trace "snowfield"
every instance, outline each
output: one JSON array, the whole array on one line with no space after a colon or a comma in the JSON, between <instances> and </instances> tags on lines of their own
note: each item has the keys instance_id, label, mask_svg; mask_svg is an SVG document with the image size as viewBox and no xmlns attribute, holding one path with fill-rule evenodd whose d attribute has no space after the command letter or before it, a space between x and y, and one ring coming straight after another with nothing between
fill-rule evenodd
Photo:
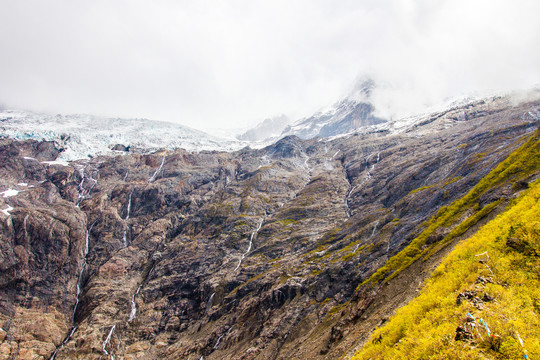
<instances>
[{"instance_id":1,"label":"snowfield","mask_svg":"<svg viewBox=\"0 0 540 360\"><path fill-rule=\"evenodd\" d=\"M356 111L360 102L349 96L331 107L308 118L301 119L291 125L278 137L271 137L258 141L239 140L230 138L226 139L210 135L204 132L168 122L139 119L106 118L90 115L53 115L14 110L0 110L0 138L6 137L18 140L41 140L54 141L57 147L64 150L56 161L51 163L68 165L67 162L107 154L121 154L126 152L121 149L129 148L129 152L147 153L162 149L171 149L182 148L190 152L209 151L235 151L245 147L260 148L271 144L287 135L294 135L307 139L320 136L328 141L345 136L374 133L382 136L411 131L418 124L426 121L442 112L458 109L481 100L473 96L455 98L442 106L430 108L423 114L372 124L367 123L344 127L339 125L345 119L355 120L358 115ZM324 128L332 129L330 136L318 134ZM411 136L422 136L421 132L412 131ZM482 101L494 102L498 97L493 97ZM540 115L530 113L531 117Z\"/></svg>"},{"instance_id":2,"label":"snowfield","mask_svg":"<svg viewBox=\"0 0 540 360\"><path fill-rule=\"evenodd\" d=\"M60 147L64 149L58 160L63 161L71 161L90 157L102 154L122 153L111 149L116 145L120 144L138 152L148 152L164 148L169 149L182 148L188 151L201 151L208 150L231 151L238 150L250 144L246 141L227 140L214 137L201 131L170 123L143 119L130 119L106 118L89 115L56 115L40 114L23 111L3 110L0 114L0 137L7 137L19 140L26 140L31 139L53 141Z\"/></svg>"}]
</instances>

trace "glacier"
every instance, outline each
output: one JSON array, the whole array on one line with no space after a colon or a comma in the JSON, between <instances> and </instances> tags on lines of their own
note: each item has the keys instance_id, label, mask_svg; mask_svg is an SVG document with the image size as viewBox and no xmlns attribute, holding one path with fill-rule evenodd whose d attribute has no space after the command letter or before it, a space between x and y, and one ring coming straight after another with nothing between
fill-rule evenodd
<instances>
[{"instance_id":1,"label":"glacier","mask_svg":"<svg viewBox=\"0 0 540 360\"><path fill-rule=\"evenodd\" d=\"M231 151L238 150L251 144L245 141L222 139L194 129L172 123L143 119L132 119L110 118L79 114L69 115L59 115L42 114L17 110L0 110L0 137L6 137L18 140L39 140L54 141L57 147L64 149L58 158L59 162L67 162L105 154L126 153L122 151L112 150L115 145L122 145L132 151L144 153L162 149L169 149L182 148L188 151Z\"/></svg>"},{"instance_id":2,"label":"glacier","mask_svg":"<svg viewBox=\"0 0 540 360\"><path fill-rule=\"evenodd\" d=\"M286 136L295 135L305 139L317 137L329 141L343 137L361 134L375 134L379 136L408 132L414 129L416 125L429 120L442 113L481 101L493 102L501 96L493 96L488 99L470 95L452 99L442 105L432 107L422 114L395 119L383 120L374 115L374 109L365 98L360 99L352 94L322 111L297 121L288 126L279 137L273 136L263 139L243 140L213 136L208 133L173 123L137 118L133 119L111 118L83 114L61 115L43 114L19 110L0 110L0 138L11 138L17 140L38 140L53 141L58 149L62 150L57 160L45 163L67 165L71 161L90 158L100 155L126 154L127 152L148 153L163 149L171 149L182 148L190 152L211 151L235 151L247 147L255 149L267 146ZM532 118L539 114L530 114ZM417 132L414 136L423 136Z\"/></svg>"}]
</instances>

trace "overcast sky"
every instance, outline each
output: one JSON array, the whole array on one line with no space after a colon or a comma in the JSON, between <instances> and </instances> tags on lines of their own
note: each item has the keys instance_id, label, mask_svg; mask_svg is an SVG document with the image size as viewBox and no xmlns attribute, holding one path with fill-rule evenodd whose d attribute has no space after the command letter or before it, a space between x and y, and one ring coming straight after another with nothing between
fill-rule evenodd
<instances>
[{"instance_id":1,"label":"overcast sky","mask_svg":"<svg viewBox=\"0 0 540 360\"><path fill-rule=\"evenodd\" d=\"M284 113L295 119L329 105L349 93L357 78L372 77L380 87L373 96L381 115L400 116L415 112L451 97L475 91L523 89L540 84L540 1L536 0L268 0L193 1L141 0L0 0L0 104L6 107L58 113L89 113L108 116L141 117L175 122L200 129L237 127L257 123L268 117Z\"/></svg>"}]
</instances>

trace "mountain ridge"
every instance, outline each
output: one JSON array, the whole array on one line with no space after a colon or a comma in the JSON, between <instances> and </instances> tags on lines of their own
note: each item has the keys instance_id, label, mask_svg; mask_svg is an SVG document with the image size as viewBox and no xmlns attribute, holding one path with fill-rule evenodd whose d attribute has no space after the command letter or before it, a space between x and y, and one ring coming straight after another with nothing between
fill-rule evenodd
<instances>
[{"instance_id":1,"label":"mountain ridge","mask_svg":"<svg viewBox=\"0 0 540 360\"><path fill-rule=\"evenodd\" d=\"M54 163L60 154L52 142L0 140L0 208L1 270L0 296L0 354L15 357L69 358L178 359L339 359L346 355L384 319L368 316L379 313L385 284L361 285L417 238L436 215L464 197L533 136L539 124L539 101L514 105L506 98L484 100L405 122L407 126L384 124L376 131L361 131L331 139L287 137L262 149L243 148L235 152L189 152L181 149L98 157L64 164ZM487 187L470 207L430 233L424 245L437 248L453 230L468 225L496 201L510 201L539 171L533 167L527 177ZM388 282L400 280L408 268ZM396 308L386 308L387 316Z\"/></svg>"},{"instance_id":2,"label":"mountain ridge","mask_svg":"<svg viewBox=\"0 0 540 360\"><path fill-rule=\"evenodd\" d=\"M387 122L387 120L374 116L375 108L371 102L371 94L376 85L374 81L370 79L358 80L353 90L346 96L325 110L316 113L308 117L301 119L286 127L281 134L281 136L292 135L296 135L304 139L312 138L317 136L322 137L330 137L348 134L356 130Z\"/></svg>"}]
</instances>

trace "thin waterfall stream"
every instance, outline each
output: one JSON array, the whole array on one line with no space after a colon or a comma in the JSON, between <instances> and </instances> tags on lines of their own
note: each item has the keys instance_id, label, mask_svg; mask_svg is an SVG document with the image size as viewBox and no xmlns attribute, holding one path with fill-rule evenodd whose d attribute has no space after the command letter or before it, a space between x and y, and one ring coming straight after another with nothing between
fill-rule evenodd
<instances>
[{"instance_id":1,"label":"thin waterfall stream","mask_svg":"<svg viewBox=\"0 0 540 360\"><path fill-rule=\"evenodd\" d=\"M159 173L162 169L165 161L165 156L163 156L161 162L160 166L158 167L152 176L148 181L150 183L155 181L156 180Z\"/></svg>"},{"instance_id":2,"label":"thin waterfall stream","mask_svg":"<svg viewBox=\"0 0 540 360\"><path fill-rule=\"evenodd\" d=\"M77 328L76 323L76 318L75 318L79 303L79 299L81 292L81 286L85 269L86 269L87 260L87 256L89 251L89 236L91 231L93 227L96 222L95 222L87 229L85 239L85 246L83 254L83 258L81 270L79 274L76 286L76 299L74 307L72 314L72 327L68 336L64 340L61 345L57 347L51 356L49 360L54 360L56 355L58 351L64 347L67 342L71 339Z\"/></svg>"},{"instance_id":3,"label":"thin waterfall stream","mask_svg":"<svg viewBox=\"0 0 540 360\"><path fill-rule=\"evenodd\" d=\"M138 287L136 291L132 296L131 301L131 308L130 315L128 319L128 322L130 322L134 320L136 316L137 310L135 299L138 294L139 293L142 286L142 282Z\"/></svg>"},{"instance_id":4,"label":"thin waterfall stream","mask_svg":"<svg viewBox=\"0 0 540 360\"><path fill-rule=\"evenodd\" d=\"M129 220L130 216L132 201L132 196L135 189L136 188L132 188L129 195L128 200L126 215L125 219L124 220L123 242L123 246L126 247L128 246L127 235L129 228L129 226L127 222Z\"/></svg>"},{"instance_id":5,"label":"thin waterfall stream","mask_svg":"<svg viewBox=\"0 0 540 360\"><path fill-rule=\"evenodd\" d=\"M242 262L245 257L251 250L253 243L254 238L257 234L258 232L261 228L264 221L265 217L262 217L255 231L252 232L250 236L250 241L248 247L248 249L242 254L236 267L234 270L235 272L239 268Z\"/></svg>"},{"instance_id":6,"label":"thin waterfall stream","mask_svg":"<svg viewBox=\"0 0 540 360\"><path fill-rule=\"evenodd\" d=\"M104 355L110 356L112 360L114 360L114 355L110 353L106 350L106 347L109 343L112 335L115 329L116 325L116 324L112 326L105 340L102 345L102 351Z\"/></svg>"}]
</instances>

